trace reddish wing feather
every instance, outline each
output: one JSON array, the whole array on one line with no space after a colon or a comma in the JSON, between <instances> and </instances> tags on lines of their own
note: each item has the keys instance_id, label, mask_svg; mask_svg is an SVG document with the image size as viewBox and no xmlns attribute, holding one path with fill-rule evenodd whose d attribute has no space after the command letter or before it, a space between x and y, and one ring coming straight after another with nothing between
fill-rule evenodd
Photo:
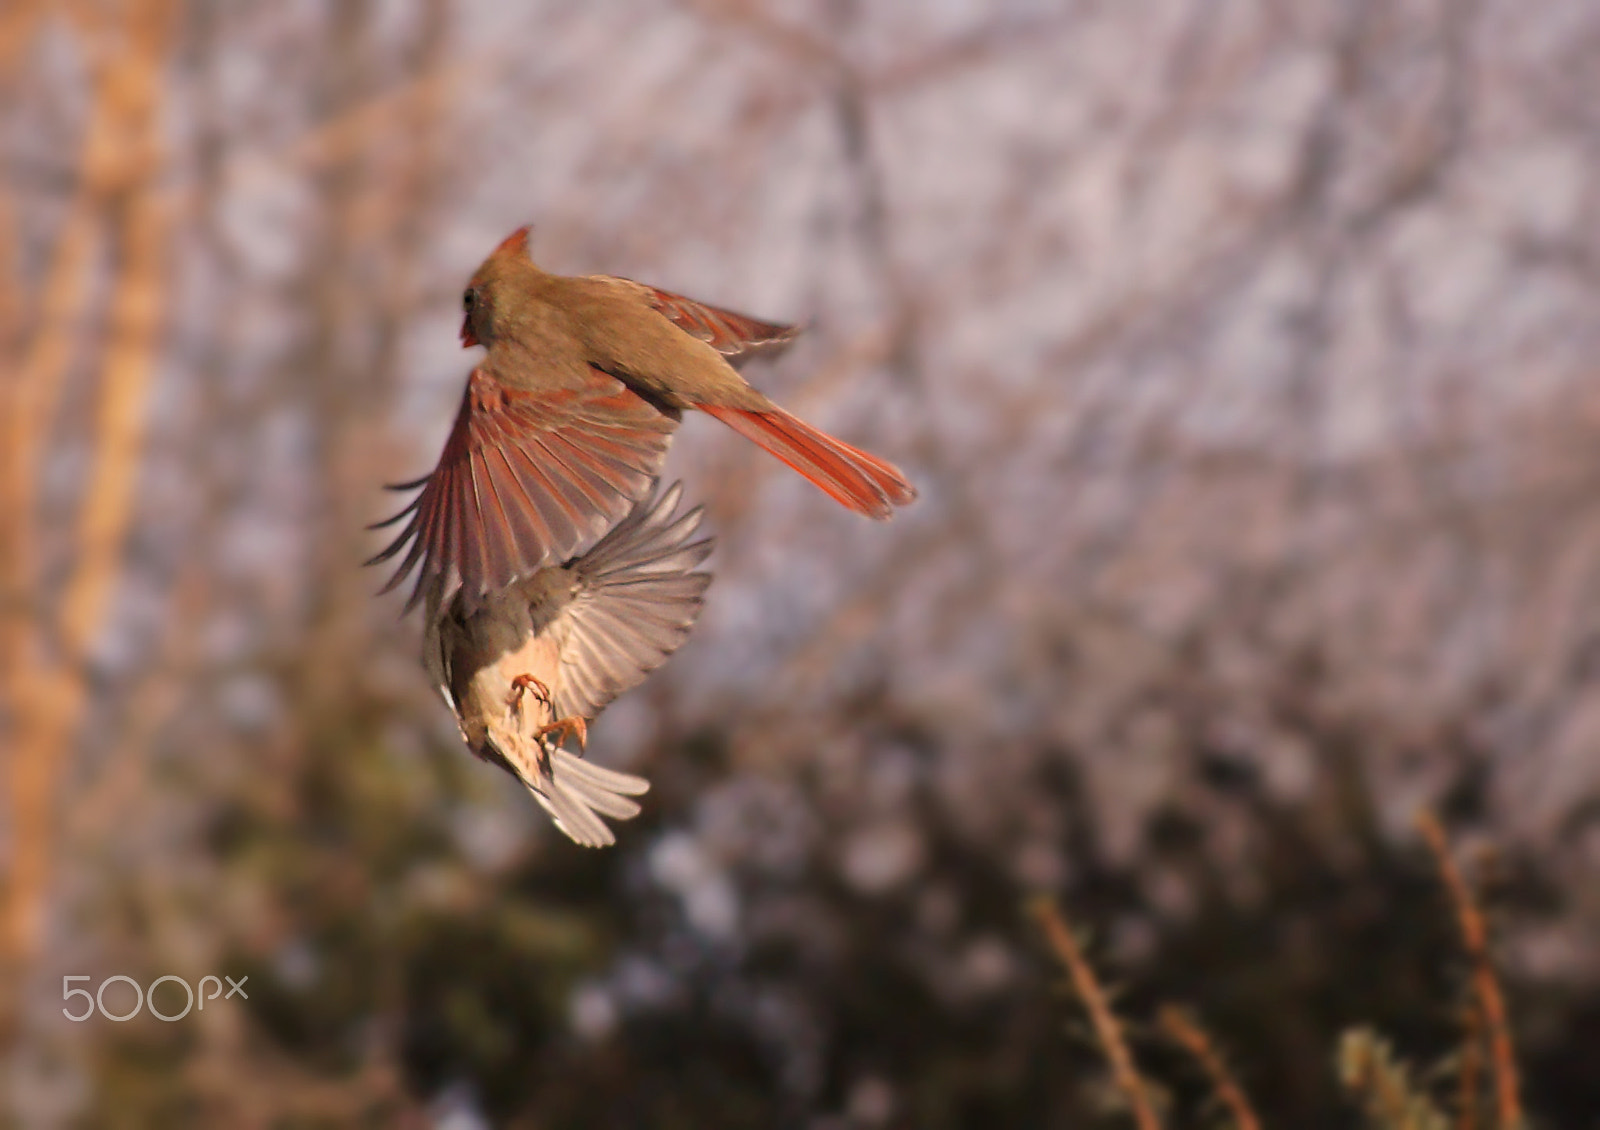
<instances>
[{"instance_id":1,"label":"reddish wing feather","mask_svg":"<svg viewBox=\"0 0 1600 1130\"><path fill-rule=\"evenodd\" d=\"M408 609L435 583L460 584L469 601L527 575L548 562L564 560L589 547L650 490L677 422L604 373L591 369L591 383L584 388L531 392L503 386L481 367L470 375L459 412L436 469L420 484L422 493L384 526L410 516L402 531L369 565L406 553L383 592L399 586L415 568L419 573Z\"/></svg>"},{"instance_id":2,"label":"reddish wing feather","mask_svg":"<svg viewBox=\"0 0 1600 1130\"><path fill-rule=\"evenodd\" d=\"M644 284L635 284L640 286L650 304L681 329L711 345L735 364L751 356L776 352L789 344L800 332L800 327L763 321L713 306Z\"/></svg>"}]
</instances>

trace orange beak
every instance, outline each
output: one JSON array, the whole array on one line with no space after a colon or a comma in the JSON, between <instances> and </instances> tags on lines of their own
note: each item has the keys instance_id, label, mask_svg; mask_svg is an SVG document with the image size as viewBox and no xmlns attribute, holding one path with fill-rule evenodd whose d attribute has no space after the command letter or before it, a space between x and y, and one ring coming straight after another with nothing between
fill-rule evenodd
<instances>
[{"instance_id":1,"label":"orange beak","mask_svg":"<svg viewBox=\"0 0 1600 1130\"><path fill-rule=\"evenodd\" d=\"M464 317L460 333L460 339L464 349L481 344L472 330L470 316Z\"/></svg>"}]
</instances>

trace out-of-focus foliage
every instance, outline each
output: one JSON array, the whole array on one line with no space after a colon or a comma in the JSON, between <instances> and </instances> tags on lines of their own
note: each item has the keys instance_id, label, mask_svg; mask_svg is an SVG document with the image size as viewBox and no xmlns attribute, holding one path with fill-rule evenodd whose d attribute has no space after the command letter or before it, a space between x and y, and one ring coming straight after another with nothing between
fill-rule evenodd
<instances>
[{"instance_id":1,"label":"out-of-focus foliage","mask_svg":"<svg viewBox=\"0 0 1600 1130\"><path fill-rule=\"evenodd\" d=\"M1190 1000L1232 1050L1269 1126L1349 1125L1329 1049L1351 1023L1371 1023L1424 1063L1451 1047L1451 924L1407 829L1419 803L1505 845L1494 903L1533 1116L1574 1127L1600 1108L1600 929L1595 582L1600 563L1600 401L1592 388L1600 205L1594 138L1600 14L1587 0L1071 4L734 0L625 4L403 1L11 3L0 23L0 731L4 754L5 1114L20 1125L1063 1126L1110 1120L1100 1060L1063 1030L1050 967L1020 909L1031 892L1066 895L1137 998ZM748 374L789 408L904 465L923 497L890 526L867 526L710 421L687 422L671 459L720 537L709 609L693 641L593 729L594 753L652 777L647 813L600 855L565 844L507 777L468 758L415 660L419 630L360 568L386 501L377 488L432 464L470 360L454 342L459 284L506 230L531 219L547 267L624 274L810 329L788 356ZM63 1020L61 976L249 974L250 993L173 1023Z\"/></svg>"}]
</instances>

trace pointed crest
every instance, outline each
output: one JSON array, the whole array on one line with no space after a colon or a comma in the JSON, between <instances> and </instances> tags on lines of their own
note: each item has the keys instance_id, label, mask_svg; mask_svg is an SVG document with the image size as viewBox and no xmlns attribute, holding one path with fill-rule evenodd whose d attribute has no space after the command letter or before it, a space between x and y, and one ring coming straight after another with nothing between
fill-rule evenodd
<instances>
[{"instance_id":1,"label":"pointed crest","mask_svg":"<svg viewBox=\"0 0 1600 1130\"><path fill-rule=\"evenodd\" d=\"M517 255L525 258L530 257L529 238L531 231L531 225L523 225L506 237L495 249L492 257L498 257L504 255Z\"/></svg>"}]
</instances>

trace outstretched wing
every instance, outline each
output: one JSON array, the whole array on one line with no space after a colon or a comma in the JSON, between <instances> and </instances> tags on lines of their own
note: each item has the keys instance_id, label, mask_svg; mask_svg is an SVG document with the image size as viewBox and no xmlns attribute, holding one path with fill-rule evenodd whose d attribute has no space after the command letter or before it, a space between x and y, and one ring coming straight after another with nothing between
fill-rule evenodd
<instances>
[{"instance_id":1,"label":"outstretched wing","mask_svg":"<svg viewBox=\"0 0 1600 1130\"><path fill-rule=\"evenodd\" d=\"M446 597L457 583L470 609L486 594L591 547L651 487L677 422L611 376L592 368L584 387L533 392L503 385L481 365L470 374L458 414L436 469L425 478L393 489L422 489L406 508L373 528L382 528L410 517L400 534L367 564L380 563L407 551L383 591L391 591L417 569L418 577L407 611L436 583Z\"/></svg>"},{"instance_id":2,"label":"outstretched wing","mask_svg":"<svg viewBox=\"0 0 1600 1130\"><path fill-rule=\"evenodd\" d=\"M800 327L764 321L704 303L633 280L607 276L638 294L644 301L688 334L708 343L736 367L753 357L775 354L788 346L800 332Z\"/></svg>"},{"instance_id":3,"label":"outstretched wing","mask_svg":"<svg viewBox=\"0 0 1600 1130\"><path fill-rule=\"evenodd\" d=\"M653 501L643 502L589 552L565 566L577 576L576 593L549 628L560 649L559 679L554 690L556 717L593 717L616 696L640 682L684 642L700 611L711 574L695 571L714 548L711 539L692 541L701 520L700 508L681 515L674 514L683 489L676 483Z\"/></svg>"}]
</instances>

